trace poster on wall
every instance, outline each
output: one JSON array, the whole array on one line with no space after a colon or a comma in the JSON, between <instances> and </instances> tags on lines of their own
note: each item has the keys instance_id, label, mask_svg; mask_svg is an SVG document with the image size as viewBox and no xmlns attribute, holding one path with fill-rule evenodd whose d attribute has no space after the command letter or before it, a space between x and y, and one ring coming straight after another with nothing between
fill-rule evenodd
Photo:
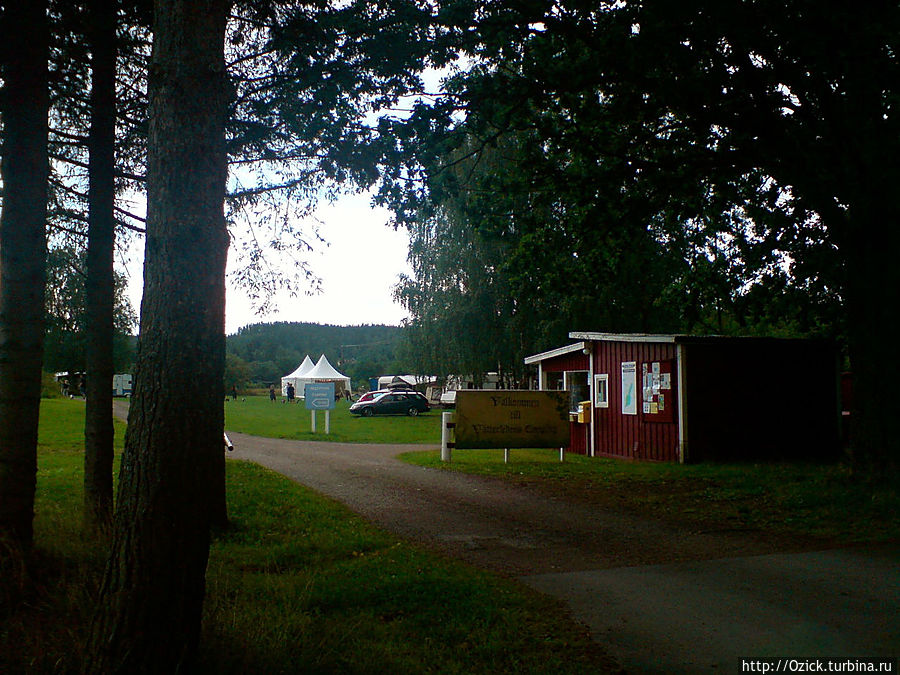
<instances>
[{"instance_id":1,"label":"poster on wall","mask_svg":"<svg viewBox=\"0 0 900 675\"><path fill-rule=\"evenodd\" d=\"M642 409L643 421L657 423L675 423L675 393L673 387L673 373L676 367L674 360L662 360L642 363Z\"/></svg>"},{"instance_id":2,"label":"poster on wall","mask_svg":"<svg viewBox=\"0 0 900 675\"><path fill-rule=\"evenodd\" d=\"M636 381L636 362L621 362L621 369L622 397L622 414L629 415L637 415Z\"/></svg>"}]
</instances>

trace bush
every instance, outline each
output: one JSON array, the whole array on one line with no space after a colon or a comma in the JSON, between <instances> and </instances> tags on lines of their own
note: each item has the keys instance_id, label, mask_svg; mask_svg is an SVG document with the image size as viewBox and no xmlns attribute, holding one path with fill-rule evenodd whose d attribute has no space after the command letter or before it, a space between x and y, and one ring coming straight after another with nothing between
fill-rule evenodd
<instances>
[{"instance_id":1,"label":"bush","mask_svg":"<svg viewBox=\"0 0 900 675\"><path fill-rule=\"evenodd\" d=\"M59 384L57 381L54 373L43 372L42 375L41 398L50 399L63 397Z\"/></svg>"}]
</instances>

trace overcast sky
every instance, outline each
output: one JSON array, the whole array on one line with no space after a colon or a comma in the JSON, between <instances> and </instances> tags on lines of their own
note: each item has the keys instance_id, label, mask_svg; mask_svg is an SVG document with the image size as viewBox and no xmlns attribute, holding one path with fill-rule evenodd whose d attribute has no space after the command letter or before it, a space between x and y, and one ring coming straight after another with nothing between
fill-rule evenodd
<instances>
[{"instance_id":1,"label":"overcast sky","mask_svg":"<svg viewBox=\"0 0 900 675\"><path fill-rule=\"evenodd\" d=\"M384 324L398 325L407 315L404 309L393 301L392 289L401 273L410 273L407 261L408 237L405 231L395 231L386 225L389 217L388 210L371 208L369 195L343 197L333 204L321 207L317 212L320 234L330 245L320 245L308 257L312 271L322 278L322 293L314 296L278 297L277 311L265 316L255 315L245 292L228 283L226 309L226 333L233 334L241 327L252 323L284 321L341 325ZM141 267L143 259L142 246L133 248L129 266L129 295L135 310L139 310L142 291Z\"/></svg>"}]
</instances>

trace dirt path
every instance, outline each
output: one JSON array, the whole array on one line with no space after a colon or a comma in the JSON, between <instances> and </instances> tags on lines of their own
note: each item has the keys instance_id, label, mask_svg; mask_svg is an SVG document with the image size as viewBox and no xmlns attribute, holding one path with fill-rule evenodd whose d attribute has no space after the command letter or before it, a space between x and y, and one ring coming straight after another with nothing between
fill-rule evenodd
<instances>
[{"instance_id":1,"label":"dirt path","mask_svg":"<svg viewBox=\"0 0 900 675\"><path fill-rule=\"evenodd\" d=\"M783 543L735 533L697 531L696 526L675 526L558 497L550 497L527 485L513 485L506 481L412 466L396 460L395 456L416 446L365 445L286 441L235 434L229 434L236 448L230 457L258 462L343 503L384 528L448 554L506 575L517 576L768 553L783 549Z\"/></svg>"}]
</instances>

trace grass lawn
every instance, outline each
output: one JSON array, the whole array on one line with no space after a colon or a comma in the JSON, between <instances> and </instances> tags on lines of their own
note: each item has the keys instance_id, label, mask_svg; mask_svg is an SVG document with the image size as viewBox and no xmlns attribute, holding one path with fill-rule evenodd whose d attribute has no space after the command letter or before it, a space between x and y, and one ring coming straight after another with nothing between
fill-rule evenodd
<instances>
[{"instance_id":1,"label":"grass lawn","mask_svg":"<svg viewBox=\"0 0 900 675\"><path fill-rule=\"evenodd\" d=\"M567 454L563 463L558 462L558 450L520 450L510 452L510 463L504 464L502 450L454 450L451 464L440 462L440 451L408 452L400 457L410 463L448 470L480 474L527 484L545 492L606 507L644 513L650 517L695 522L709 528L764 531L782 535L800 535L839 544L900 539L900 495L895 487L869 485L855 478L846 466L835 464L790 463L681 465L666 463L632 462Z\"/></svg>"},{"instance_id":2,"label":"grass lawn","mask_svg":"<svg viewBox=\"0 0 900 675\"><path fill-rule=\"evenodd\" d=\"M227 401L225 408L227 430L266 437L334 442L404 444L427 444L440 445L441 411L436 409L416 417L400 416L377 416L369 418L351 415L347 401L339 401L335 410L331 411L330 433L325 435L325 412L317 412L317 433L311 433L311 412L306 409L303 401L288 405L279 401L271 402L267 396L249 396Z\"/></svg>"},{"instance_id":3,"label":"grass lawn","mask_svg":"<svg viewBox=\"0 0 900 675\"><path fill-rule=\"evenodd\" d=\"M610 671L613 665L579 625L569 622L558 605L518 585L414 548L379 530L341 506L254 464L228 461L228 492L232 527L213 541L207 578L201 672L230 673L308 672L313 673L589 673ZM0 614L0 672L77 672L83 642L103 564L105 547L80 536L82 461L83 401L53 400L42 405L36 520L37 579L10 615Z\"/></svg>"}]
</instances>

